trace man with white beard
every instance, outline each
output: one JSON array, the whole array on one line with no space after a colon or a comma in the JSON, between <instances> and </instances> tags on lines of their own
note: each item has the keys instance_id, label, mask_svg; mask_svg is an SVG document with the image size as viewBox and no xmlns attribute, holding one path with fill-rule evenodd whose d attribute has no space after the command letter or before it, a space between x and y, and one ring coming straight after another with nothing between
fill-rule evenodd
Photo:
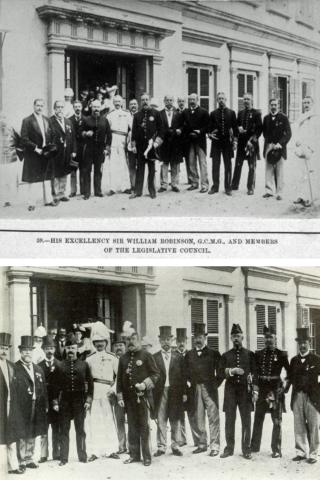
<instances>
[{"instance_id":1,"label":"man with white beard","mask_svg":"<svg viewBox=\"0 0 320 480\"><path fill-rule=\"evenodd\" d=\"M107 118L109 122L112 134L111 153L109 163L109 170L110 174L109 179L110 185L108 194L112 195L117 192L131 193L131 190L127 192L130 179L127 161L127 140L128 134L132 127L132 117L130 113L122 108L123 104L123 100L120 95L116 95L113 100L114 107L115 109L108 114Z\"/></svg>"},{"instance_id":2,"label":"man with white beard","mask_svg":"<svg viewBox=\"0 0 320 480\"><path fill-rule=\"evenodd\" d=\"M320 181L319 153L320 151L318 133L320 116L314 110L314 103L311 96L306 96L303 100L303 113L297 121L296 141L295 143L296 147L295 154L301 162L301 168L303 172L303 176L299 177L299 188L300 194L294 204L304 207L310 207L314 201L319 199Z\"/></svg>"},{"instance_id":3,"label":"man with white beard","mask_svg":"<svg viewBox=\"0 0 320 480\"><path fill-rule=\"evenodd\" d=\"M109 458L118 459L120 458L118 454L114 453L114 448L118 443L115 421L113 414L111 403L111 396L115 393L114 386L118 368L118 358L112 353L106 351L108 341L106 336L96 334L92 339L96 352L87 357L86 362L88 363L94 384L93 393L93 399L86 423L88 434L88 450L89 456L88 461L91 462L104 455Z\"/></svg>"}]
</instances>

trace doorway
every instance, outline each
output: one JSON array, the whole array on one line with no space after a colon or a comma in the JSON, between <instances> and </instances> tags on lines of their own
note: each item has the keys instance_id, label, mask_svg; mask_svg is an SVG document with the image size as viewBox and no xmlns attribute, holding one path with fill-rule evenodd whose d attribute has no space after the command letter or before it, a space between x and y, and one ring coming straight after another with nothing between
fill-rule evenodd
<instances>
[{"instance_id":1,"label":"doorway","mask_svg":"<svg viewBox=\"0 0 320 480\"><path fill-rule=\"evenodd\" d=\"M312 352L318 355L320 355L320 309L314 308L310 308L310 328L311 344L311 348Z\"/></svg>"}]
</instances>

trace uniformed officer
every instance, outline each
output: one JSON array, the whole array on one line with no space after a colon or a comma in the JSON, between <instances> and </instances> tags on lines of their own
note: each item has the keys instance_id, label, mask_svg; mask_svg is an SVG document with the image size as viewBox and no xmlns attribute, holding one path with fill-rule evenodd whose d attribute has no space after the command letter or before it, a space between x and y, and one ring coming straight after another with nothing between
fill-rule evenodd
<instances>
[{"instance_id":1,"label":"uniformed officer","mask_svg":"<svg viewBox=\"0 0 320 480\"><path fill-rule=\"evenodd\" d=\"M221 382L218 378L218 369L221 356L219 352L209 348L206 344L206 332L204 323L194 323L194 336L195 346L192 350L188 351L185 357L185 366L186 376L191 385L189 393L193 400L190 411L194 412L194 427L198 435L198 446L192 453L197 454L207 451L206 412L208 417L210 440L210 456L214 457L218 455L220 447L220 422L218 400L218 388Z\"/></svg>"},{"instance_id":2,"label":"uniformed officer","mask_svg":"<svg viewBox=\"0 0 320 480\"><path fill-rule=\"evenodd\" d=\"M320 440L319 430L320 424L320 386L319 382L320 374L320 356L310 352L310 335L308 327L297 328L297 339L299 351L297 356L293 357L290 363L289 379L292 386L291 409L292 407L294 418L294 425L295 445L297 454L292 461L297 461L306 460L309 451L308 463L313 464L317 462Z\"/></svg>"},{"instance_id":3,"label":"uniformed officer","mask_svg":"<svg viewBox=\"0 0 320 480\"><path fill-rule=\"evenodd\" d=\"M119 405L126 408L128 423L129 448L130 456L124 463L128 464L140 461L142 451L143 462L145 466L151 465L150 437L149 416L152 411L153 405L152 390L159 378L160 373L156 365L152 354L141 349L140 339L137 333L132 333L128 340L128 350L119 360L119 366L117 378L117 393Z\"/></svg>"},{"instance_id":4,"label":"uniformed officer","mask_svg":"<svg viewBox=\"0 0 320 480\"><path fill-rule=\"evenodd\" d=\"M108 343L107 338L101 335L96 335L91 339L96 351L86 358L93 380L93 398L90 410L87 415L86 422L88 437L88 445L89 463L95 460L100 456L105 455L109 458L120 458L114 451L114 448L117 443L117 437L115 421L110 400L114 390L114 386L118 368L118 359L113 353L105 351Z\"/></svg>"},{"instance_id":5,"label":"uniformed officer","mask_svg":"<svg viewBox=\"0 0 320 480\"><path fill-rule=\"evenodd\" d=\"M87 463L86 442L86 434L84 428L85 415L92 402L93 388L93 381L89 367L87 363L77 358L77 345L75 337L72 333L67 336L65 347L66 359L62 360L56 380L56 394L53 402L55 411L61 413L61 423L60 466L67 464L69 455L69 433L71 421L73 418L76 434L77 450L79 461L83 463Z\"/></svg>"},{"instance_id":6,"label":"uniformed officer","mask_svg":"<svg viewBox=\"0 0 320 480\"><path fill-rule=\"evenodd\" d=\"M257 401L251 443L251 452L259 452L260 448L264 420L266 413L270 413L272 418L273 426L271 445L272 453L272 458L278 458L282 456L281 451L281 435L282 412L285 411L285 401L284 392L286 388L286 384L289 371L289 365L287 352L276 348L276 332L273 326L264 326L265 348L255 352L255 356L257 367L259 393L259 397ZM285 377L282 381L281 374L284 368L285 372Z\"/></svg>"},{"instance_id":7,"label":"uniformed officer","mask_svg":"<svg viewBox=\"0 0 320 480\"><path fill-rule=\"evenodd\" d=\"M117 192L126 193L131 193L131 189L128 188L130 180L127 159L127 139L130 129L131 131L133 118L129 112L123 109L123 99L120 95L116 95L113 99L114 109L107 116L110 126L112 134L111 153L107 166L110 173L109 177L110 183L108 186L108 194L111 195Z\"/></svg>"},{"instance_id":8,"label":"uniformed officer","mask_svg":"<svg viewBox=\"0 0 320 480\"><path fill-rule=\"evenodd\" d=\"M220 458L232 456L234 452L236 411L238 406L240 412L242 427L242 451L245 459L251 459L252 457L250 446L251 428L251 412L258 397L257 375L255 358L253 352L246 349L242 346L243 338L243 333L239 324L233 324L231 331L231 339L233 343L233 348L222 355L219 370L219 377L226 379L223 410L225 413L225 435L227 444Z\"/></svg>"}]
</instances>

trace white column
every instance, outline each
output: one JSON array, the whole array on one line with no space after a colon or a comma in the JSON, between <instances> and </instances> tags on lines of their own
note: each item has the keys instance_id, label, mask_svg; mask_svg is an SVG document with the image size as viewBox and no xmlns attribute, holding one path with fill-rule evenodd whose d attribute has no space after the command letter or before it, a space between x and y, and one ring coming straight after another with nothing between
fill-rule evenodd
<instances>
[{"instance_id":1,"label":"white column","mask_svg":"<svg viewBox=\"0 0 320 480\"><path fill-rule=\"evenodd\" d=\"M255 302L256 302L255 298L250 297L246 297L246 330L247 348L252 350L256 350L257 345L256 341L257 333L256 327L255 308Z\"/></svg>"},{"instance_id":2,"label":"white column","mask_svg":"<svg viewBox=\"0 0 320 480\"><path fill-rule=\"evenodd\" d=\"M122 322L131 321L138 332L141 332L141 319L142 315L141 292L141 288L137 285L133 285L124 287L122 291Z\"/></svg>"},{"instance_id":3,"label":"white column","mask_svg":"<svg viewBox=\"0 0 320 480\"><path fill-rule=\"evenodd\" d=\"M217 93L223 91L229 98L230 94L230 78L229 55L230 55L228 47L225 42L220 48L221 56L221 62L218 68L217 83Z\"/></svg>"},{"instance_id":4,"label":"white column","mask_svg":"<svg viewBox=\"0 0 320 480\"><path fill-rule=\"evenodd\" d=\"M140 333L144 335L146 334L152 338L156 338L158 334L157 325L154 325L153 319L154 317L154 313L156 310L156 302L155 302L157 286L149 284L145 284L144 294L141 323Z\"/></svg>"},{"instance_id":5,"label":"white column","mask_svg":"<svg viewBox=\"0 0 320 480\"><path fill-rule=\"evenodd\" d=\"M48 111L50 116L53 109L53 105L54 101L59 100L64 98L65 66L65 45L55 44L48 44Z\"/></svg>"},{"instance_id":6,"label":"white column","mask_svg":"<svg viewBox=\"0 0 320 480\"><path fill-rule=\"evenodd\" d=\"M30 279L33 273L16 270L12 270L7 273L9 292L9 311L11 330L10 332L12 336L12 354L15 360L17 359L18 351L17 347L20 343L21 337L23 335L31 335L31 314L30 291Z\"/></svg>"},{"instance_id":7,"label":"white column","mask_svg":"<svg viewBox=\"0 0 320 480\"><path fill-rule=\"evenodd\" d=\"M234 296L226 295L226 299L225 300L226 304L225 327L224 332L222 332L222 335L219 335L220 339L221 339L220 350L222 352L229 349L232 345L232 343L230 339L230 335L231 327L234 322L234 302L235 298Z\"/></svg>"},{"instance_id":8,"label":"white column","mask_svg":"<svg viewBox=\"0 0 320 480\"><path fill-rule=\"evenodd\" d=\"M258 78L258 101L256 107L261 110L263 116L268 113L268 109L269 75L269 69L268 67L269 63L268 56L266 53L262 55L262 68L259 73Z\"/></svg>"},{"instance_id":9,"label":"white column","mask_svg":"<svg viewBox=\"0 0 320 480\"><path fill-rule=\"evenodd\" d=\"M153 96L157 98L158 101L160 101L160 106L162 105L162 101L163 97L167 92L163 89L166 89L168 84L167 82L164 82L164 74L162 70L162 57L153 57L153 72L152 76L153 80ZM150 74L151 76L151 71Z\"/></svg>"}]
</instances>

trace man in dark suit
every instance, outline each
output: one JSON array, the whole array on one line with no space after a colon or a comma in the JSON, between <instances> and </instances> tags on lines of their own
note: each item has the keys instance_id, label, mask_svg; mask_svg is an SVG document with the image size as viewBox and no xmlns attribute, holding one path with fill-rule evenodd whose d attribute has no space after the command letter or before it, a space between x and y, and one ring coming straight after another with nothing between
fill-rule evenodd
<instances>
[{"instance_id":1,"label":"man in dark suit","mask_svg":"<svg viewBox=\"0 0 320 480\"><path fill-rule=\"evenodd\" d=\"M281 433L282 416L282 412L285 412L285 397L284 392L287 385L287 379L289 372L289 365L287 352L276 348L276 332L273 326L264 326L265 348L255 352L255 357L257 368L259 395L256 405L253 430L251 441L251 452L259 452L260 448L263 426L266 413L270 413L273 424L272 438L271 442L272 458L278 458L282 456L281 449L282 431ZM281 377L282 373L284 377L283 381Z\"/></svg>"},{"instance_id":2,"label":"man in dark suit","mask_svg":"<svg viewBox=\"0 0 320 480\"><path fill-rule=\"evenodd\" d=\"M63 113L65 105L63 101L56 100L54 104L54 114L50 119L50 125L52 132L52 139L57 148L57 152L53 160L52 185L54 201L57 205L60 201L65 202L69 201L69 199L66 195L67 177L71 170L70 162L76 158L77 152L76 138L72 123L69 119L64 117Z\"/></svg>"},{"instance_id":3,"label":"man in dark suit","mask_svg":"<svg viewBox=\"0 0 320 480\"><path fill-rule=\"evenodd\" d=\"M306 460L309 452L308 464L314 464L317 462L320 442L319 434L320 422L320 385L319 381L320 375L320 357L310 352L310 339L309 327L297 328L297 339L299 351L297 356L293 357L290 363L289 377L289 381L288 389L291 384L292 386L291 408L294 416L294 425L295 445L297 454L292 461L299 461Z\"/></svg>"},{"instance_id":4,"label":"man in dark suit","mask_svg":"<svg viewBox=\"0 0 320 480\"><path fill-rule=\"evenodd\" d=\"M163 136L163 127L160 115L158 111L150 107L150 98L148 94L144 93L141 97L141 110L135 114L133 119L131 143L132 145L132 152L137 154L137 167L135 188L135 192L129 198L141 197L143 192L144 177L145 171L145 164L148 164L148 188L151 199L156 198L155 181L155 164L156 154L155 150L162 144Z\"/></svg>"},{"instance_id":5,"label":"man in dark suit","mask_svg":"<svg viewBox=\"0 0 320 480\"><path fill-rule=\"evenodd\" d=\"M92 114L84 119L82 126L82 136L84 140L83 156L82 161L83 169L83 198L86 200L90 198L91 192L91 175L92 165L94 165L94 195L97 197L103 197L101 186L103 164L106 155L110 155L110 151L112 139L112 135L109 123L106 117L100 114L101 104L99 100L94 100L91 105Z\"/></svg>"},{"instance_id":6,"label":"man in dark suit","mask_svg":"<svg viewBox=\"0 0 320 480\"><path fill-rule=\"evenodd\" d=\"M170 165L171 179L171 187L173 192L179 192L179 184L180 164L183 160L182 153L182 146L181 139L183 123L182 114L174 109L174 97L170 95L166 95L164 98L165 107L160 113L164 131L164 135L163 142L159 150L160 160L162 162L160 175L161 185L159 192L167 191L168 185L168 177L169 167Z\"/></svg>"},{"instance_id":7,"label":"man in dark suit","mask_svg":"<svg viewBox=\"0 0 320 480\"><path fill-rule=\"evenodd\" d=\"M33 107L35 112L23 120L21 130L21 142L24 149L24 161L22 175L22 181L29 183L29 190L28 199L29 203L28 210L32 212L35 208L35 199L39 193L38 188L39 183L43 183L43 203L50 206L52 202L51 187L51 179L50 160L44 155L45 149L52 141L51 130L49 124L49 119L43 115L44 103L43 99L35 99Z\"/></svg>"},{"instance_id":8,"label":"man in dark suit","mask_svg":"<svg viewBox=\"0 0 320 480\"><path fill-rule=\"evenodd\" d=\"M13 381L14 375L14 364L7 359L11 345L11 334L2 331L0 334L0 434L1 456L3 459L3 463L8 464L8 473L15 474L24 473L24 470L20 470L17 458L16 449L16 435L14 427L14 419L16 411L16 398Z\"/></svg>"},{"instance_id":9,"label":"man in dark suit","mask_svg":"<svg viewBox=\"0 0 320 480\"><path fill-rule=\"evenodd\" d=\"M226 107L226 95L221 91L217 96L219 108L210 113L209 125L208 129L209 137L212 141L211 149L212 165L212 175L213 185L208 194L213 194L219 192L220 176L220 169L221 155L222 153L224 164L224 181L225 193L230 196L232 188L232 159L234 155L234 151L237 145L238 129L236 115L234 111Z\"/></svg>"},{"instance_id":10,"label":"man in dark suit","mask_svg":"<svg viewBox=\"0 0 320 480\"><path fill-rule=\"evenodd\" d=\"M270 113L263 118L263 135L265 140L263 154L266 160L266 192L262 197L267 198L272 197L275 192L277 200L282 200L282 195L284 180L284 162L287 158L287 145L292 135L290 124L287 116L279 111L279 103L278 99L271 98L269 103L270 107Z\"/></svg>"},{"instance_id":11,"label":"man in dark suit","mask_svg":"<svg viewBox=\"0 0 320 480\"><path fill-rule=\"evenodd\" d=\"M61 360L66 357L64 351L65 353L66 333L67 333L65 328L61 327L58 330L57 336L55 338L55 351L54 355L56 359Z\"/></svg>"},{"instance_id":12,"label":"man in dark suit","mask_svg":"<svg viewBox=\"0 0 320 480\"><path fill-rule=\"evenodd\" d=\"M117 379L117 394L119 406L126 409L128 422L128 429L129 449L130 457L124 463L129 464L140 461L142 452L143 462L145 466L151 466L149 414L153 415L153 403L152 390L158 381L160 373L152 354L141 349L140 339L137 333L132 333L128 339L128 350L119 360L119 365Z\"/></svg>"},{"instance_id":13,"label":"man in dark suit","mask_svg":"<svg viewBox=\"0 0 320 480\"><path fill-rule=\"evenodd\" d=\"M154 389L154 397L155 409L157 420L157 441L158 449L154 456L157 457L165 454L167 443L167 425L169 419L171 430L171 447L173 455L178 456L182 456L182 452L179 448L179 438L178 421L183 419L184 411L183 402L187 400L186 395L186 384L184 370L184 362L183 357L176 352L172 350L171 346L173 337L170 326L159 326L160 333L159 338L161 350L154 354L154 359L160 372L160 377Z\"/></svg>"},{"instance_id":14,"label":"man in dark suit","mask_svg":"<svg viewBox=\"0 0 320 480\"><path fill-rule=\"evenodd\" d=\"M223 411L225 412L225 435L227 444L220 458L225 458L233 455L235 442L235 431L236 411L238 406L240 412L242 427L242 452L245 459L251 459L252 457L250 446L251 428L251 413L254 408L254 402L256 402L258 397L257 374L255 358L254 353L246 349L242 346L243 338L243 333L239 324L233 324L231 332L231 339L234 345L232 349L222 355L219 368L219 377L226 380L225 387Z\"/></svg>"},{"instance_id":15,"label":"man in dark suit","mask_svg":"<svg viewBox=\"0 0 320 480\"><path fill-rule=\"evenodd\" d=\"M83 194L83 180L82 163L83 143L84 145L83 139L81 133L82 124L85 117L82 113L82 104L80 100L74 100L73 106L75 114L70 117L70 120L73 126L76 142L77 154L74 160L78 165L79 167L74 166L71 172L70 177L70 198L75 197L77 193L77 173L79 170L80 180L80 194Z\"/></svg>"},{"instance_id":16,"label":"man in dark suit","mask_svg":"<svg viewBox=\"0 0 320 480\"><path fill-rule=\"evenodd\" d=\"M221 382L217 376L220 358L221 357L219 352L208 348L206 344L206 332L204 323L194 323L194 336L195 346L192 350L188 351L185 357L185 368L187 379L191 384L191 389L189 393L194 403L193 410L195 413L195 429L199 438L198 447L192 453L197 454L207 451L207 435L206 430L205 411L207 414L209 424L210 444L210 456L214 457L219 454L220 444L220 423L218 397L218 388Z\"/></svg>"},{"instance_id":17,"label":"man in dark suit","mask_svg":"<svg viewBox=\"0 0 320 480\"><path fill-rule=\"evenodd\" d=\"M182 156L185 161L188 184L190 185L192 184L190 171L189 160L188 150L189 150L186 136L183 131L180 138L182 151ZM181 113L186 109L186 98L183 96L179 96L177 99L177 111Z\"/></svg>"},{"instance_id":18,"label":"man in dark suit","mask_svg":"<svg viewBox=\"0 0 320 480\"><path fill-rule=\"evenodd\" d=\"M232 182L232 190L238 190L240 181L242 168L244 160L248 160L248 168L247 191L248 195L253 195L255 186L256 160L260 159L259 150L259 138L262 132L262 123L261 114L259 110L253 108L253 103L252 94L248 93L244 93L243 99L244 109L238 112L237 121L239 135L238 140L237 152Z\"/></svg>"},{"instance_id":19,"label":"man in dark suit","mask_svg":"<svg viewBox=\"0 0 320 480\"><path fill-rule=\"evenodd\" d=\"M76 434L76 443L79 462L87 463L86 440L86 435L84 427L85 416L92 402L93 392L93 379L88 364L84 361L77 359L77 345L75 336L72 333L67 336L65 349L66 359L62 360L55 380L55 389L53 403L53 408L55 412L60 413L61 422L60 427L60 466L64 466L68 463L69 453L69 434L71 421L73 418Z\"/></svg>"},{"instance_id":20,"label":"man in dark suit","mask_svg":"<svg viewBox=\"0 0 320 480\"><path fill-rule=\"evenodd\" d=\"M15 363L14 380L17 400L16 419L15 419L18 437L17 448L20 469L24 470L28 468L34 469L39 467L34 460L35 440L37 436L44 435L47 430L47 419L48 403L46 383L43 371L39 365L32 363L32 354L34 347L34 342L32 336L22 336L19 348L21 358Z\"/></svg>"},{"instance_id":21,"label":"man in dark suit","mask_svg":"<svg viewBox=\"0 0 320 480\"><path fill-rule=\"evenodd\" d=\"M52 435L52 457L54 461L60 459L60 418L58 413L53 410L53 400L55 396L55 384L57 377L57 370L59 369L60 363L54 356L55 352L55 342L53 338L49 336L44 336L42 342L42 347L46 358L42 361L39 364L45 375L48 399L47 428L47 433L41 437L41 457L39 463L43 463L46 462L49 456L48 441L48 433L49 425L51 425Z\"/></svg>"},{"instance_id":22,"label":"man in dark suit","mask_svg":"<svg viewBox=\"0 0 320 480\"><path fill-rule=\"evenodd\" d=\"M204 109L199 106L199 99L197 94L194 93L189 96L189 107L182 112L183 118L183 133L187 140L187 144L189 163L191 184L188 190L195 190L199 188L199 176L197 164L199 161L200 175L200 182L201 186L200 193L204 193L208 191L208 178L206 152L207 152L206 135L208 131L209 117L209 113Z\"/></svg>"}]
</instances>

